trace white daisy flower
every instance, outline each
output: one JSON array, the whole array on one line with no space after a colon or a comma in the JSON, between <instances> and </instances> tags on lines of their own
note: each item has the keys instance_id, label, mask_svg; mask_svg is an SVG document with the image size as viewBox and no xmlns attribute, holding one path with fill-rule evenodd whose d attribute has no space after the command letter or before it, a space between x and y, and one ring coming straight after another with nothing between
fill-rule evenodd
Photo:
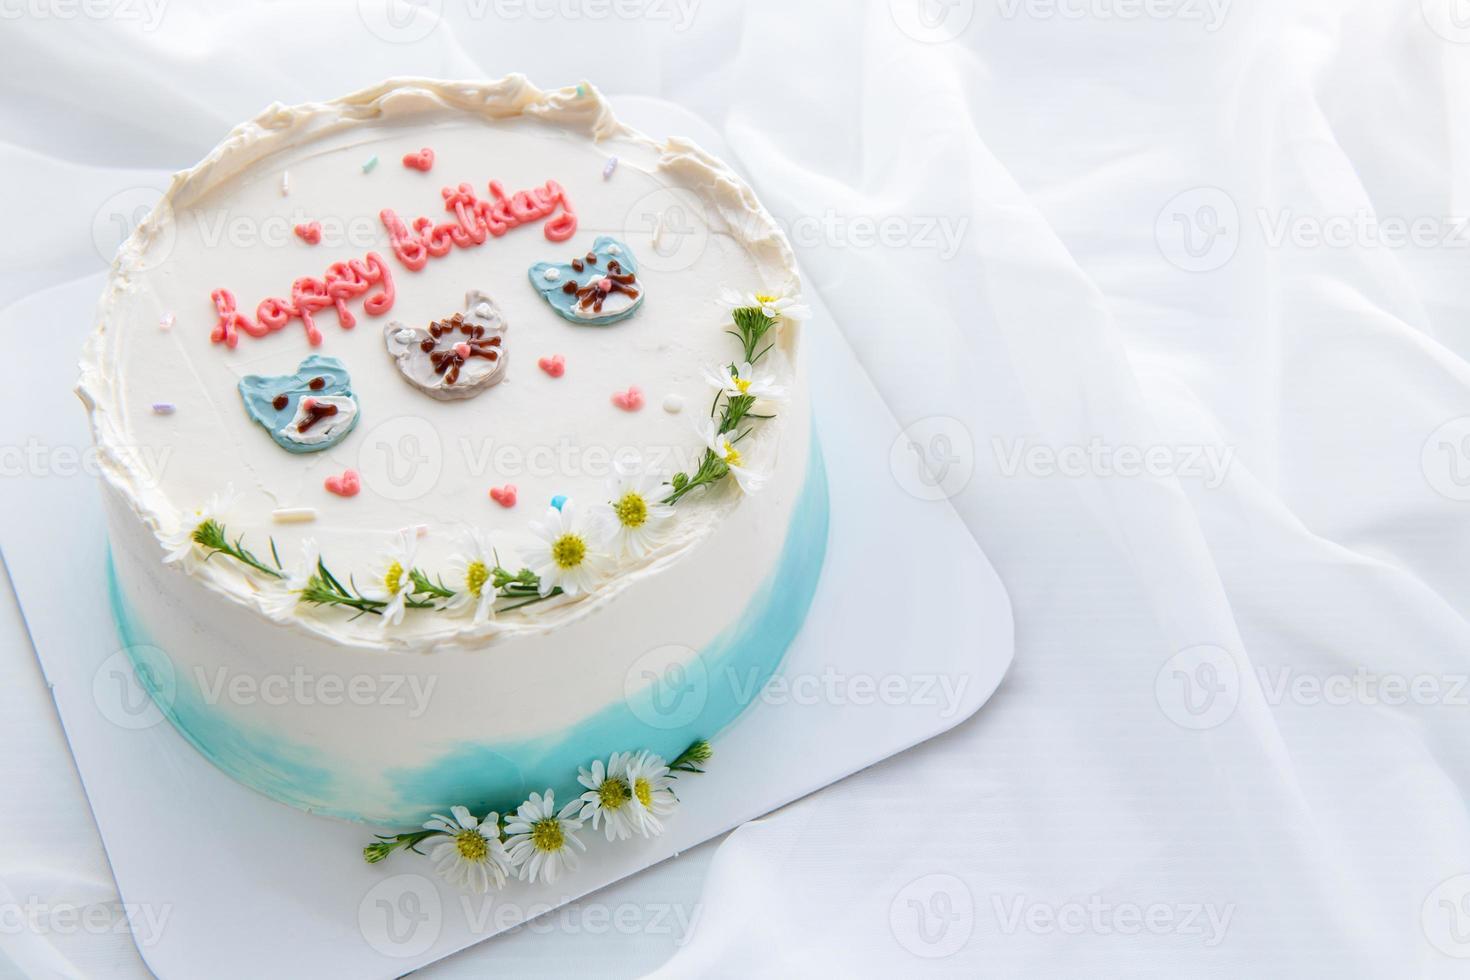
<instances>
[{"instance_id":1,"label":"white daisy flower","mask_svg":"<svg viewBox=\"0 0 1470 980\"><path fill-rule=\"evenodd\" d=\"M407 601L414 588L411 575L417 550L417 536L413 531L406 529L399 533L397 543L380 563L367 587L362 590L364 597L387 604L381 611L382 622L384 626L400 624L403 619Z\"/></svg>"},{"instance_id":2,"label":"white daisy flower","mask_svg":"<svg viewBox=\"0 0 1470 980\"><path fill-rule=\"evenodd\" d=\"M602 527L604 546L615 555L641 558L656 547L665 523L674 516L674 507L660 502L674 491L657 476L641 468L637 460L618 466L607 486L607 503L597 508L596 515Z\"/></svg>"},{"instance_id":3,"label":"white daisy flower","mask_svg":"<svg viewBox=\"0 0 1470 980\"><path fill-rule=\"evenodd\" d=\"M295 612L302 592L317 573L320 551L316 539L308 538L301 541L301 553L297 563L287 568L283 578L270 580L261 596L262 605L269 616L279 622L287 621Z\"/></svg>"},{"instance_id":4,"label":"white daisy flower","mask_svg":"<svg viewBox=\"0 0 1470 980\"><path fill-rule=\"evenodd\" d=\"M450 586L456 593L445 606L449 611L471 615L473 624L480 625L494 618L494 605L497 599L492 572L496 565L493 550L486 535L480 529L472 529L466 536L463 552L454 556L449 563Z\"/></svg>"},{"instance_id":5,"label":"white daisy flower","mask_svg":"<svg viewBox=\"0 0 1470 980\"><path fill-rule=\"evenodd\" d=\"M641 817L640 832L646 837L658 836L663 830L663 819L673 812L679 803L672 788L673 781L668 767L664 760L656 754L644 750L627 763L626 775L631 791L630 805L638 808Z\"/></svg>"},{"instance_id":6,"label":"white daisy flower","mask_svg":"<svg viewBox=\"0 0 1470 980\"><path fill-rule=\"evenodd\" d=\"M493 811L478 821L465 806L453 806L449 817L438 814L422 825L424 829L437 831L447 838L434 845L428 856L434 863L438 874L450 882L479 894L504 885L513 868L510 857L499 835L499 815Z\"/></svg>"},{"instance_id":7,"label":"white daisy flower","mask_svg":"<svg viewBox=\"0 0 1470 980\"><path fill-rule=\"evenodd\" d=\"M613 753L605 766L601 759L594 761L589 769L579 769L579 783L588 789L580 798L582 805L580 817L584 822L590 819L593 828L597 829L601 823L608 841L629 839L636 833L643 834L643 809L633 802L632 788L626 774L631 753Z\"/></svg>"},{"instance_id":8,"label":"white daisy flower","mask_svg":"<svg viewBox=\"0 0 1470 980\"><path fill-rule=\"evenodd\" d=\"M573 800L557 812L555 808L553 790L547 789L544 797L533 792L506 824L508 852L521 880L554 882L563 870L576 871L577 859L574 849L586 851L585 845L574 833L582 828L582 821L574 815L582 806L581 800Z\"/></svg>"},{"instance_id":9,"label":"white daisy flower","mask_svg":"<svg viewBox=\"0 0 1470 980\"><path fill-rule=\"evenodd\" d=\"M788 294L783 290L767 292L742 293L725 288L722 292L722 303L731 310L752 307L759 308L767 316L774 320L801 321L810 318L810 308L799 302L799 295L794 293Z\"/></svg>"},{"instance_id":10,"label":"white daisy flower","mask_svg":"<svg viewBox=\"0 0 1470 980\"><path fill-rule=\"evenodd\" d=\"M549 507L542 522L532 524L531 529L540 541L525 553L527 566L538 575L540 595L546 596L559 586L568 597L591 591L605 572L606 564L604 556L593 549L597 537L591 531L572 500L565 500L561 508Z\"/></svg>"},{"instance_id":11,"label":"white daisy flower","mask_svg":"<svg viewBox=\"0 0 1470 980\"><path fill-rule=\"evenodd\" d=\"M200 527L211 521L218 522L238 498L231 483L223 492L214 494L205 505L186 517L178 528L164 537L164 544L168 551L163 560L165 564L183 563L185 567L192 570L198 566L202 559L194 536Z\"/></svg>"},{"instance_id":12,"label":"white daisy flower","mask_svg":"<svg viewBox=\"0 0 1470 980\"><path fill-rule=\"evenodd\" d=\"M785 387L776 383L773 374L760 372L747 361L732 367L706 368L705 377L712 386L732 397L747 396L773 401L784 401L787 392Z\"/></svg>"},{"instance_id":13,"label":"white daisy flower","mask_svg":"<svg viewBox=\"0 0 1470 980\"><path fill-rule=\"evenodd\" d=\"M710 418L705 420L700 430L700 434L709 448L725 465L744 493L755 493L763 486L766 476L751 470L747 467L743 455L731 440L731 433L718 433L719 422L715 419Z\"/></svg>"}]
</instances>

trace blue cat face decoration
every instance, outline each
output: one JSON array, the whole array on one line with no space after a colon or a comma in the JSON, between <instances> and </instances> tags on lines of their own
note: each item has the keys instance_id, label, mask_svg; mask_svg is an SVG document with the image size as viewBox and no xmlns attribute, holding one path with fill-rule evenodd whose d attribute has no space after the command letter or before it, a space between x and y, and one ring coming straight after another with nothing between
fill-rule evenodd
<instances>
[{"instance_id":1,"label":"blue cat face decoration","mask_svg":"<svg viewBox=\"0 0 1470 980\"><path fill-rule=\"evenodd\" d=\"M607 325L631 316L643 302L643 288L637 277L637 261L627 246L610 236L599 236L590 252L565 264L537 263L529 269L530 280L557 313L576 324Z\"/></svg>"},{"instance_id":2,"label":"blue cat face decoration","mask_svg":"<svg viewBox=\"0 0 1470 980\"><path fill-rule=\"evenodd\" d=\"M278 445L292 453L309 453L329 448L340 442L357 423L359 412L358 402L350 387L350 378L344 364L337 358L312 354L301 362L295 374L282 376L245 376L239 383L239 390L247 413L266 430Z\"/></svg>"}]
</instances>

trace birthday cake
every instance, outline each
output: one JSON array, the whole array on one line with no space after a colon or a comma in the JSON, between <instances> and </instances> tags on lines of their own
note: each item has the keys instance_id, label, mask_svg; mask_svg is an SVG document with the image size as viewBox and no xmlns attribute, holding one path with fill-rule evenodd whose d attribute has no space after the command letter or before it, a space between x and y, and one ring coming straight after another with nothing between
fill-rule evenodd
<instances>
[{"instance_id":1,"label":"birthday cake","mask_svg":"<svg viewBox=\"0 0 1470 980\"><path fill-rule=\"evenodd\" d=\"M620 123L591 85L544 92L514 75L488 83L396 79L334 101L271 108L236 129L198 165L180 174L117 256L81 366L79 389L94 428L110 537L110 603L136 675L169 720L204 756L235 779L288 805L385 828L368 859L428 843L442 871L479 887L512 876L553 879L590 837L650 837L671 818L674 780L701 769L715 740L755 698L803 624L825 553L828 498L801 366L799 281L790 245L770 215L730 168L685 140L656 141Z\"/></svg>"}]
</instances>

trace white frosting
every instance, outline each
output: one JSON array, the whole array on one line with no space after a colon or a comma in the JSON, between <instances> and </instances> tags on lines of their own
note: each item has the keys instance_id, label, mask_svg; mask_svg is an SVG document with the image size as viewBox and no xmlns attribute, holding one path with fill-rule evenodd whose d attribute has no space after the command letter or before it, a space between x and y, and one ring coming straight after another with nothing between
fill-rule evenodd
<instances>
[{"instance_id":1,"label":"white frosting","mask_svg":"<svg viewBox=\"0 0 1470 980\"><path fill-rule=\"evenodd\" d=\"M330 442L342 431L350 427L359 412L353 399L342 396L320 396L313 399L302 398L298 403L296 414L282 432L282 436L292 442L305 446L317 446ZM337 408L336 414L322 418L304 432L300 431L300 426L311 415L307 405L308 400L323 405L329 405Z\"/></svg>"},{"instance_id":2,"label":"white frosting","mask_svg":"<svg viewBox=\"0 0 1470 980\"><path fill-rule=\"evenodd\" d=\"M400 527L426 524L417 564L433 572L445 570L461 530L473 525L488 532L508 564L531 541L525 528L558 493L588 504L601 498L614 454L635 450L666 474L695 467L702 447L687 415L619 412L608 400L614 390L699 390L705 365L728 361L734 352L717 299L721 288L794 290L798 279L789 245L746 185L724 165L685 140L655 141L619 123L591 85L543 92L517 75L485 84L396 79L330 102L272 107L236 129L200 164L175 176L166 197L119 251L84 358L78 391L90 410L103 476L133 519L151 530L152 561L164 556L160 541L227 483L243 494L224 522L260 555L273 535L284 558L309 534L339 575L368 573ZM657 552L629 563L587 598L547 603L481 628L442 613L411 612L399 628L383 630L375 617L304 608L289 626L335 643L378 650L473 645L559 630L681 562L739 510L787 507L777 494L768 505L727 488L681 500L672 531ZM466 289L479 286L500 305L518 355L501 385L465 402L437 402L405 383L383 350L385 322L424 323L459 308ZM377 211L391 206L406 223L422 215L446 222L440 187L466 182L484 197L491 178L513 191L556 180L564 187L580 224L570 242L549 242L538 220L408 272L392 254ZM210 342L212 288L229 288L248 316L265 297L288 295L293 280L370 251L382 254L394 277L398 299L389 314L372 318L350 299L359 325L342 331L330 307L315 314L324 343L312 349L298 320L261 339L242 335L235 351ZM318 453L294 456L263 438L242 407L235 385L243 374L286 374L313 351L346 363L362 417L343 443ZM607 327L570 325L553 311L525 277L534 262L562 260L607 233L629 244L647 300L632 318ZM805 468L805 422L794 405L743 443L749 465L777 472ZM260 610L259 584L229 560L214 560L186 574L229 602ZM779 545L780 520L747 552L750 570L732 569L731 580L754 586ZM325 494L322 478L349 468L363 472L363 491L351 500ZM782 383L793 387L797 331L787 324L779 336ZM428 174L399 165L402 154L426 145L435 149L435 164ZM489 486L517 484L520 506L504 510L486 499ZM323 223L323 243L304 248L290 228L309 219ZM566 356L566 376L556 380L535 369L536 358L554 353ZM275 514L313 508L319 519L307 527L282 526ZM179 407L165 419L150 410L163 395ZM617 181L601 177L609 154L620 158ZM789 452L782 434L793 425L802 433ZM155 327L169 311L178 317L172 332Z\"/></svg>"}]
</instances>

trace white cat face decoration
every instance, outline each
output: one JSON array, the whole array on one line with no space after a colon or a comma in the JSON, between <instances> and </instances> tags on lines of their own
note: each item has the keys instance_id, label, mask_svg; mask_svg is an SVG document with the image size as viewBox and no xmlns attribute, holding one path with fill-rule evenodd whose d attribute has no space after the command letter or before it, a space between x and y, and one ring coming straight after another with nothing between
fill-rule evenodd
<instances>
[{"instance_id":1,"label":"white cat face decoration","mask_svg":"<svg viewBox=\"0 0 1470 980\"><path fill-rule=\"evenodd\" d=\"M394 320L385 326L384 337L388 353L394 357L399 371L408 382L436 399L453 400L473 397L498 383L505 375L508 360L505 342L506 322L490 296L473 289L466 296L464 311L430 323L425 327L413 327Z\"/></svg>"}]
</instances>

